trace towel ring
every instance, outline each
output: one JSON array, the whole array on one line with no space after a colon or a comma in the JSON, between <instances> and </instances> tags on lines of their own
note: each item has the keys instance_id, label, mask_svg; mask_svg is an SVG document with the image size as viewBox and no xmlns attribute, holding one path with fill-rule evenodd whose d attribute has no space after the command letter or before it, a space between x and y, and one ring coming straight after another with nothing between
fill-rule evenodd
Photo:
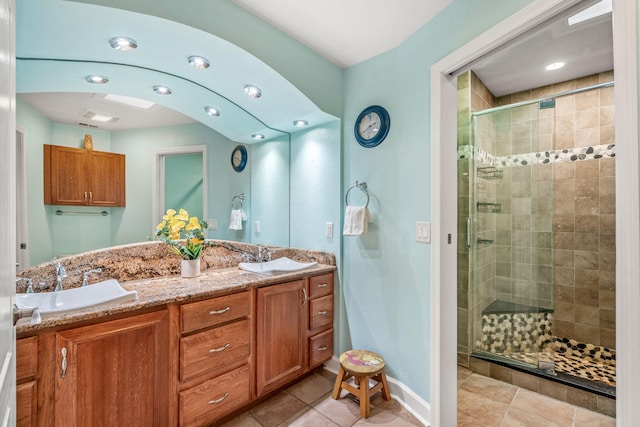
<instances>
[{"instance_id":1,"label":"towel ring","mask_svg":"<svg viewBox=\"0 0 640 427\"><path fill-rule=\"evenodd\" d=\"M232 199L231 204L231 208L234 209L242 209L244 200L246 196L245 195L244 193L240 193L242 194L235 195ZM234 207L234 202L237 200L239 200L239 205L236 207Z\"/></svg>"},{"instance_id":2,"label":"towel ring","mask_svg":"<svg viewBox=\"0 0 640 427\"><path fill-rule=\"evenodd\" d=\"M354 188L358 188L359 189L364 193L365 193L367 199L366 202L365 207L367 207L369 202L369 195L366 182L358 183L360 182L356 181L355 184L348 189L345 195L345 205L349 207L348 198L349 194Z\"/></svg>"}]
</instances>

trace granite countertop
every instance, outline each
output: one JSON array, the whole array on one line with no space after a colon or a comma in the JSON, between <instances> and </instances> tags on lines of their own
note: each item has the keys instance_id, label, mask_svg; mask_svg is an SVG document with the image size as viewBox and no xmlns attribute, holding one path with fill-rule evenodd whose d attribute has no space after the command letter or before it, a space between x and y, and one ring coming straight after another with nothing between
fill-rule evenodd
<instances>
[{"instance_id":1,"label":"granite countertop","mask_svg":"<svg viewBox=\"0 0 640 427\"><path fill-rule=\"evenodd\" d=\"M67 313L53 313L42 315L42 322L37 325L31 325L29 318L21 319L16 326L16 333L18 337L30 335L34 332L53 327L67 326L72 324L145 309L176 303L190 302L245 290L284 282L312 275L317 275L334 271L335 265L319 264L311 268L291 273L269 276L257 274L242 270L238 267L233 267L204 270L198 278L183 278L177 275L141 279L121 282L121 286L127 290L135 290L138 294L137 300L132 301L107 304Z\"/></svg>"},{"instance_id":2,"label":"granite countertop","mask_svg":"<svg viewBox=\"0 0 640 427\"><path fill-rule=\"evenodd\" d=\"M237 265L238 259L217 256L216 259L224 259L227 264L236 264L231 266L213 265L203 270L200 276L195 278L181 278L179 272L166 271L164 275L158 273L157 269L144 273L138 270L134 276L131 272L131 265L113 261L113 254L124 249L108 251L109 262L97 263L112 273L110 278L116 278L124 289L138 292L138 298L133 301L106 304L72 312L43 314L41 324L31 325L29 318L20 319L16 325L16 335L20 338L48 328L72 326L77 323L83 323L113 316L178 303L186 303L254 288L294 280L311 275L317 275L331 272L336 269L334 257L330 254L311 251L297 251L291 254L302 260L315 260L319 263L313 267L298 271L270 276L253 273L240 269ZM25 277L37 277L41 270L49 271L52 267L48 263L45 267L39 266L24 273ZM83 256L76 259L65 259L66 264L72 267L76 261L86 268L88 264ZM125 247L128 254L141 249L139 244ZM100 258L95 252L87 255L94 258L93 266ZM167 262L164 257L160 257L159 265ZM139 264L148 267L149 259ZM149 246L144 246L145 251L149 252ZM128 271L129 275L122 275ZM103 279L98 277L93 280Z\"/></svg>"}]
</instances>

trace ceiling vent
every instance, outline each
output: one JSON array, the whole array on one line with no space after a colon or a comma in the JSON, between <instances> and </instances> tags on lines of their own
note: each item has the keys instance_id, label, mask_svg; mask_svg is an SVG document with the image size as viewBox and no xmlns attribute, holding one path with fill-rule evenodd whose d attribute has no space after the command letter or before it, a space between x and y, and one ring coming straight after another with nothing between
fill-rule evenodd
<instances>
[{"instance_id":1,"label":"ceiling vent","mask_svg":"<svg viewBox=\"0 0 640 427\"><path fill-rule=\"evenodd\" d=\"M77 122L78 125L81 126L92 128L98 128L98 126L82 122Z\"/></svg>"}]
</instances>

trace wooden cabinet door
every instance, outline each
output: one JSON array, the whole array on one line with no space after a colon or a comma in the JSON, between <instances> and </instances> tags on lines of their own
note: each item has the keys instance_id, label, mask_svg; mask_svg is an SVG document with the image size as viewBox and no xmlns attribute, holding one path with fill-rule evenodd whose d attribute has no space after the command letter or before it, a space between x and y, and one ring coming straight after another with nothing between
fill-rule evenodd
<instances>
[{"instance_id":1,"label":"wooden cabinet door","mask_svg":"<svg viewBox=\"0 0 640 427\"><path fill-rule=\"evenodd\" d=\"M59 332L56 335L55 407L56 425L67 426L167 426L170 418L169 405L170 380L168 312L164 310L147 314Z\"/></svg>"},{"instance_id":2,"label":"wooden cabinet door","mask_svg":"<svg viewBox=\"0 0 640 427\"><path fill-rule=\"evenodd\" d=\"M69 147L44 145L44 194L45 204L74 205L85 205L88 200L87 186L85 164L85 150Z\"/></svg>"},{"instance_id":3,"label":"wooden cabinet door","mask_svg":"<svg viewBox=\"0 0 640 427\"><path fill-rule=\"evenodd\" d=\"M125 156L117 153L101 152L89 152L87 166L87 170L89 182L88 188L89 196L88 204L94 206L117 207L121 207L125 206Z\"/></svg>"},{"instance_id":4,"label":"wooden cabinet door","mask_svg":"<svg viewBox=\"0 0 640 427\"><path fill-rule=\"evenodd\" d=\"M305 331L306 297L303 292L304 280L300 280L282 284L264 287L257 290L256 311L257 338L256 347L256 384L258 396L269 392L290 381L303 373L305 368Z\"/></svg>"}]
</instances>

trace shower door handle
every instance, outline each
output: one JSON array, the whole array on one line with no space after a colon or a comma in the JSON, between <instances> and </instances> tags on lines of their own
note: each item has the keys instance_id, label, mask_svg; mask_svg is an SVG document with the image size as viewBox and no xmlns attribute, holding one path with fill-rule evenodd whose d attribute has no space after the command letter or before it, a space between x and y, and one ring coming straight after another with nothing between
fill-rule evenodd
<instances>
[{"instance_id":1,"label":"shower door handle","mask_svg":"<svg viewBox=\"0 0 640 427\"><path fill-rule=\"evenodd\" d=\"M471 221L472 221L470 217L467 217L466 222L466 240L467 248L470 248L471 246Z\"/></svg>"}]
</instances>

